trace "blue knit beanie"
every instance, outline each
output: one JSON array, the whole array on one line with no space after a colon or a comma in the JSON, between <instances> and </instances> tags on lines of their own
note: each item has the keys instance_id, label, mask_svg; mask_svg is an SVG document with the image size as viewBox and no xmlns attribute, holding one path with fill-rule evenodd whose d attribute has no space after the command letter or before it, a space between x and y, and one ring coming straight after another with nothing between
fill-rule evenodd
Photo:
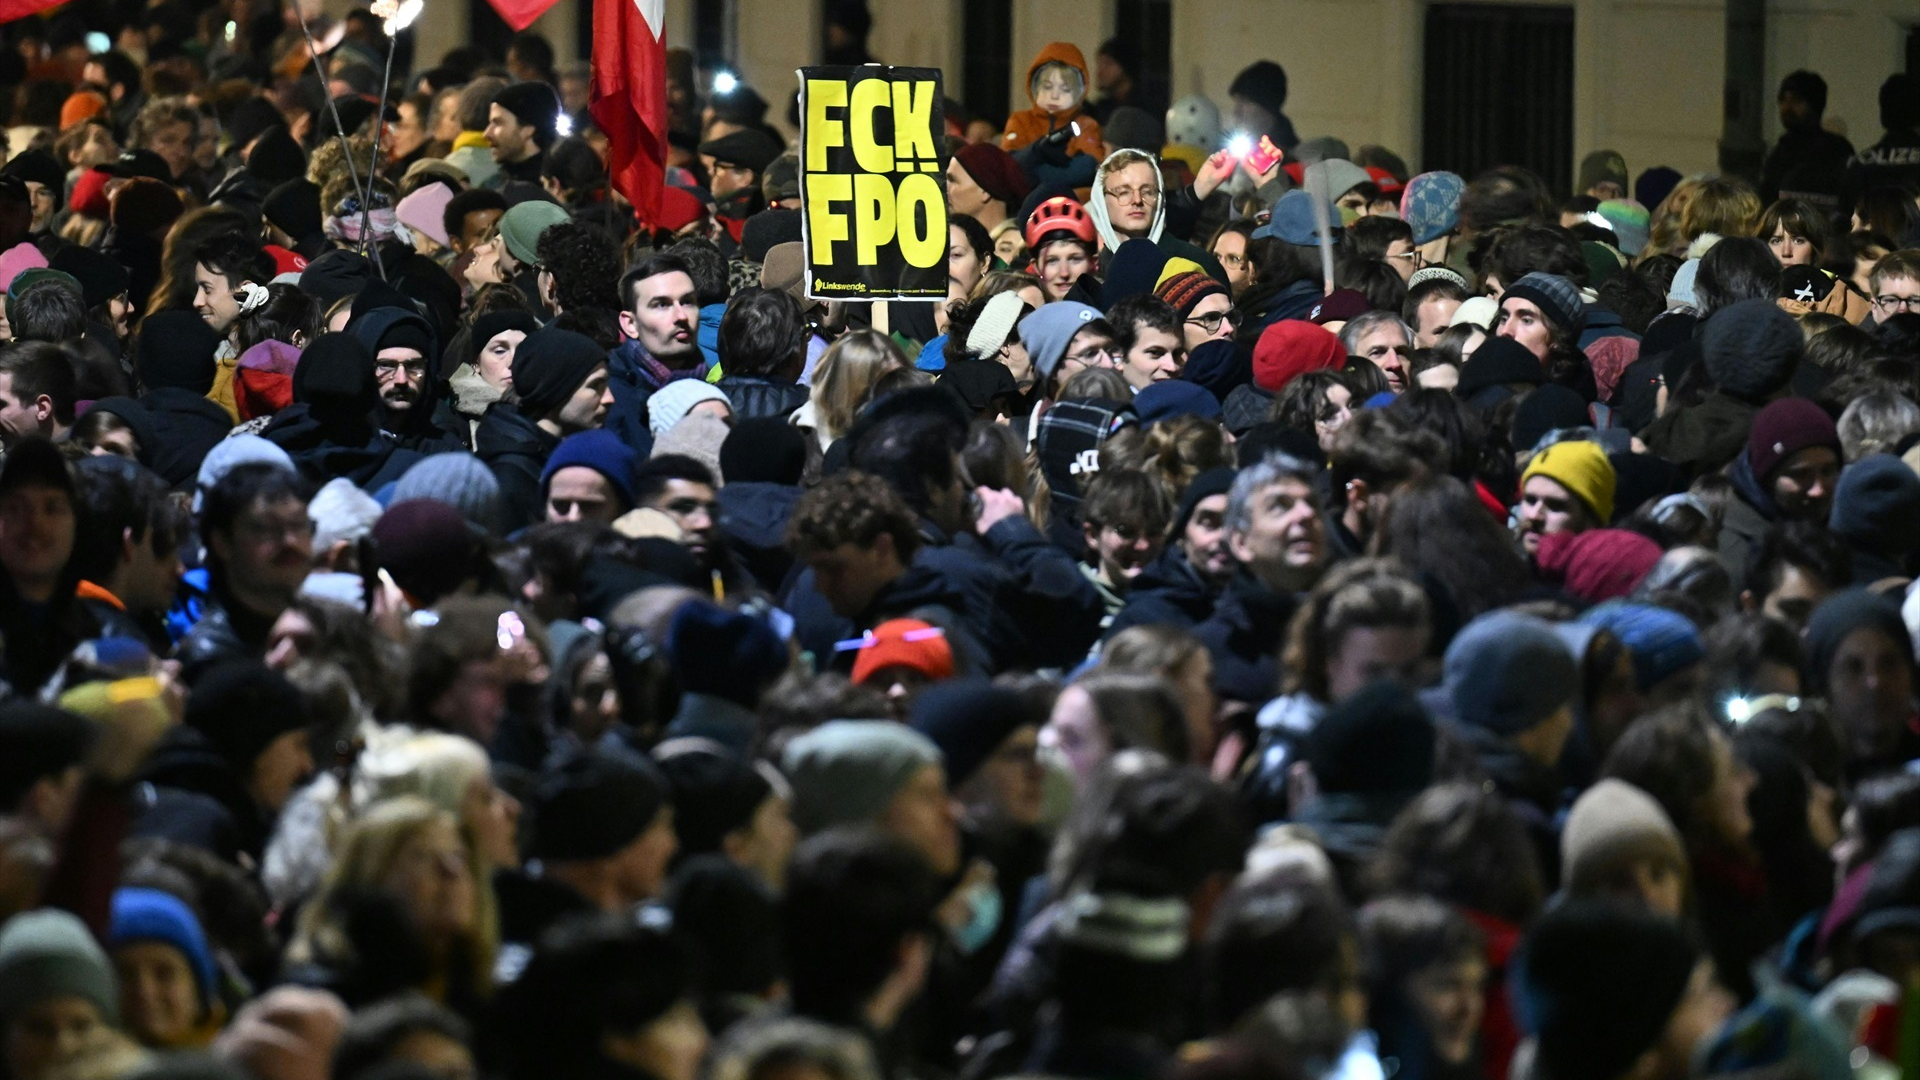
<instances>
[{"instance_id":1,"label":"blue knit beanie","mask_svg":"<svg viewBox=\"0 0 1920 1080\"><path fill-rule=\"evenodd\" d=\"M203 1006L210 1004L215 996L218 979L216 965L202 927L186 903L172 894L151 888L123 887L114 892L108 945L111 950L136 942L156 942L173 947L182 954L193 972Z\"/></svg>"},{"instance_id":2,"label":"blue knit beanie","mask_svg":"<svg viewBox=\"0 0 1920 1080\"><path fill-rule=\"evenodd\" d=\"M634 506L634 477L639 464L639 455L613 432L603 429L596 429L575 434L562 440L550 456L541 477L541 490L543 499L553 476L561 469L569 467L582 467L594 470L606 478L627 508Z\"/></svg>"},{"instance_id":3,"label":"blue knit beanie","mask_svg":"<svg viewBox=\"0 0 1920 1080\"><path fill-rule=\"evenodd\" d=\"M1503 609L1487 613L1467 625L1448 647L1444 660L1445 684L1459 722L1506 738L1533 729L1573 700L1579 672L1570 651L1546 620Z\"/></svg>"},{"instance_id":4,"label":"blue knit beanie","mask_svg":"<svg viewBox=\"0 0 1920 1080\"><path fill-rule=\"evenodd\" d=\"M1686 617L1667 609L1645 604L1610 602L1598 606L1583 614L1579 621L1585 625L1609 631L1622 642L1632 655L1637 687L1643 693L1666 679L1703 660L1705 653L1697 628Z\"/></svg>"}]
</instances>

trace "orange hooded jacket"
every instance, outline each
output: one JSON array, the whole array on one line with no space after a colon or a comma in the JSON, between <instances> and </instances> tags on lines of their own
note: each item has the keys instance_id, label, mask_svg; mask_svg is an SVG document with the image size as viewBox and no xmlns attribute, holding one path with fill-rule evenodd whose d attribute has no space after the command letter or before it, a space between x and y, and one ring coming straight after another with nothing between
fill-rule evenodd
<instances>
[{"instance_id":1,"label":"orange hooded jacket","mask_svg":"<svg viewBox=\"0 0 1920 1080\"><path fill-rule=\"evenodd\" d=\"M1031 101L1034 76L1042 65L1053 62L1068 64L1079 72L1083 88L1080 102L1071 109L1059 114L1051 114L1037 105L1011 114L1001 139L1001 146L1010 152L1030 145L1070 122L1078 122L1081 131L1068 144L1068 154L1089 154L1099 161L1103 156L1104 145L1100 124L1084 112L1085 97L1091 86L1087 65L1081 51L1071 43L1053 42L1043 48L1028 69L1026 83Z\"/></svg>"}]
</instances>

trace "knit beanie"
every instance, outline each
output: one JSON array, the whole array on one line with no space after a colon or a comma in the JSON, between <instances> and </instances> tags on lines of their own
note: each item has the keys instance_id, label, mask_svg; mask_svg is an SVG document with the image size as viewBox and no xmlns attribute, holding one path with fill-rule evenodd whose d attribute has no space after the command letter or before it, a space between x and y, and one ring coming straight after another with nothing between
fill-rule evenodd
<instances>
[{"instance_id":1,"label":"knit beanie","mask_svg":"<svg viewBox=\"0 0 1920 1080\"><path fill-rule=\"evenodd\" d=\"M1668 286L1666 299L1669 307L1685 306L1689 308L1696 307L1695 285L1700 264L1700 258L1687 258L1676 271Z\"/></svg>"},{"instance_id":2,"label":"knit beanie","mask_svg":"<svg viewBox=\"0 0 1920 1080\"><path fill-rule=\"evenodd\" d=\"M1063 951L1098 954L1143 964L1172 964L1185 952L1192 915L1189 905L1179 898L1145 898L1122 892L1080 892L1061 900L1053 927L1055 938Z\"/></svg>"},{"instance_id":3,"label":"knit beanie","mask_svg":"<svg viewBox=\"0 0 1920 1080\"><path fill-rule=\"evenodd\" d=\"M607 364L607 353L591 339L579 333L554 327L547 327L528 335L517 348L511 367L513 386L522 413L533 420L545 417L565 404L597 368Z\"/></svg>"},{"instance_id":4,"label":"knit beanie","mask_svg":"<svg viewBox=\"0 0 1920 1080\"><path fill-rule=\"evenodd\" d=\"M1025 303L1016 292L1003 292L991 297L986 303L974 323L966 340L966 347L969 354L981 360L993 360L1014 330L1021 316Z\"/></svg>"},{"instance_id":5,"label":"knit beanie","mask_svg":"<svg viewBox=\"0 0 1920 1080\"><path fill-rule=\"evenodd\" d=\"M1103 399L1083 399L1058 402L1042 414L1035 443L1041 468L1058 505L1065 507L1077 506L1082 492L1082 476L1089 461L1097 463L1099 448L1119 430L1134 423L1136 418L1127 404Z\"/></svg>"},{"instance_id":6,"label":"knit beanie","mask_svg":"<svg viewBox=\"0 0 1920 1080\"><path fill-rule=\"evenodd\" d=\"M69 244L61 248L48 263L50 267L70 275L80 284L85 305L89 308L101 307L115 297L128 293L130 286L130 274L118 261L99 251L78 245Z\"/></svg>"},{"instance_id":7,"label":"knit beanie","mask_svg":"<svg viewBox=\"0 0 1920 1080\"><path fill-rule=\"evenodd\" d=\"M1597 606L1580 616L1580 624L1606 630L1614 635L1632 654L1638 690L1645 692L1704 659L1705 651L1697 627L1686 617L1670 610L1652 605L1614 601Z\"/></svg>"},{"instance_id":8,"label":"knit beanie","mask_svg":"<svg viewBox=\"0 0 1920 1080\"><path fill-rule=\"evenodd\" d=\"M1262 60L1249 65L1236 75L1229 88L1229 95L1245 99L1277 117L1283 114L1288 95L1288 80L1284 69L1274 61Z\"/></svg>"},{"instance_id":9,"label":"knit beanie","mask_svg":"<svg viewBox=\"0 0 1920 1080\"><path fill-rule=\"evenodd\" d=\"M1031 186L1024 172L1007 151L989 141L962 146L954 155L969 177L991 197L1002 202L1011 210L1017 210L1027 199ZM1158 146L1153 150L1157 156Z\"/></svg>"},{"instance_id":10,"label":"knit beanie","mask_svg":"<svg viewBox=\"0 0 1920 1080\"><path fill-rule=\"evenodd\" d=\"M1192 415L1211 420L1219 419L1223 412L1221 400L1203 387L1183 380L1174 379L1155 382L1135 395L1134 408L1142 426L1150 426L1161 421L1187 415Z\"/></svg>"},{"instance_id":11,"label":"knit beanie","mask_svg":"<svg viewBox=\"0 0 1920 1080\"><path fill-rule=\"evenodd\" d=\"M1336 335L1313 323L1304 320L1290 319L1276 322L1266 328L1257 340L1253 352L1253 382L1260 389L1277 394L1298 376L1315 371L1340 369L1346 361L1346 351Z\"/></svg>"},{"instance_id":12,"label":"knit beanie","mask_svg":"<svg viewBox=\"0 0 1920 1080\"><path fill-rule=\"evenodd\" d=\"M1585 311L1578 287L1570 280L1562 276L1535 271L1527 274L1507 287L1501 298L1502 305L1508 298L1520 298L1533 302L1566 340L1575 338L1585 326Z\"/></svg>"},{"instance_id":13,"label":"knit beanie","mask_svg":"<svg viewBox=\"0 0 1920 1080\"><path fill-rule=\"evenodd\" d=\"M366 289L375 277L372 265L364 255L343 249L333 249L323 253L311 260L299 279L299 288L317 299L324 310L343 298L357 295Z\"/></svg>"},{"instance_id":14,"label":"knit beanie","mask_svg":"<svg viewBox=\"0 0 1920 1080\"><path fill-rule=\"evenodd\" d=\"M1828 528L1838 537L1872 549L1911 549L1920 535L1920 477L1900 458L1884 453L1866 456L1845 469L1834 492Z\"/></svg>"},{"instance_id":15,"label":"knit beanie","mask_svg":"<svg viewBox=\"0 0 1920 1080\"><path fill-rule=\"evenodd\" d=\"M280 229L298 242L323 232L323 215L318 186L302 176L287 181L272 189L262 203L262 212L267 221Z\"/></svg>"},{"instance_id":16,"label":"knit beanie","mask_svg":"<svg viewBox=\"0 0 1920 1080\"><path fill-rule=\"evenodd\" d=\"M1518 452L1529 452L1546 436L1555 431L1586 426L1592 423L1587 402L1580 394L1562 385L1552 383L1540 386L1523 399L1512 417L1511 444Z\"/></svg>"},{"instance_id":17,"label":"knit beanie","mask_svg":"<svg viewBox=\"0 0 1920 1080\"><path fill-rule=\"evenodd\" d=\"M1525 1030L1535 1035L1538 1073L1559 1080L1612 1080L1627 1073L1635 1061L1656 1045L1686 993L1700 954L1677 923L1643 910L1615 903L1575 900L1551 908L1528 933L1515 960L1514 1003Z\"/></svg>"},{"instance_id":18,"label":"knit beanie","mask_svg":"<svg viewBox=\"0 0 1920 1080\"><path fill-rule=\"evenodd\" d=\"M18 177L22 180L41 184L53 193L57 210L65 196L65 182L67 170L58 163L49 150L35 149L16 155L0 167L0 175Z\"/></svg>"},{"instance_id":19,"label":"knit beanie","mask_svg":"<svg viewBox=\"0 0 1920 1080\"><path fill-rule=\"evenodd\" d=\"M1827 693L1827 671L1842 643L1856 630L1878 630L1894 643L1902 656L1914 655L1906 623L1901 617L1899 605L1886 597L1861 589L1846 589L1829 597L1813 611L1813 618L1807 620L1807 689L1814 694Z\"/></svg>"},{"instance_id":20,"label":"knit beanie","mask_svg":"<svg viewBox=\"0 0 1920 1080\"><path fill-rule=\"evenodd\" d=\"M1194 148L1209 154L1220 147L1222 132L1222 120L1218 106L1204 94L1188 94L1174 102L1165 115L1167 144Z\"/></svg>"},{"instance_id":21,"label":"knit beanie","mask_svg":"<svg viewBox=\"0 0 1920 1080\"><path fill-rule=\"evenodd\" d=\"M107 946L111 949L138 942L156 942L170 946L180 953L193 973L203 1008L211 1003L218 989L217 968L204 931L197 917L184 901L170 893L151 888L121 887L113 894Z\"/></svg>"},{"instance_id":22,"label":"knit beanie","mask_svg":"<svg viewBox=\"0 0 1920 1080\"><path fill-rule=\"evenodd\" d=\"M80 90L73 93L63 102L59 119L59 129L63 132L72 127L107 112L109 107L105 97L92 90Z\"/></svg>"},{"instance_id":23,"label":"knit beanie","mask_svg":"<svg viewBox=\"0 0 1920 1080\"><path fill-rule=\"evenodd\" d=\"M454 190L445 184L431 181L400 200L395 207L395 215L398 221L414 231L425 235L444 248L450 242L445 226L445 209L454 197Z\"/></svg>"},{"instance_id":24,"label":"knit beanie","mask_svg":"<svg viewBox=\"0 0 1920 1080\"><path fill-rule=\"evenodd\" d=\"M329 551L334 545L342 542L355 543L370 534L373 525L385 510L381 504L346 477L337 477L324 484L308 504L307 512L315 527L313 549L317 554Z\"/></svg>"},{"instance_id":25,"label":"knit beanie","mask_svg":"<svg viewBox=\"0 0 1920 1080\"><path fill-rule=\"evenodd\" d=\"M1165 142L1163 127L1160 119L1143 109L1132 106L1121 106L1110 114L1101 129L1104 142L1111 147L1138 149L1158 156Z\"/></svg>"},{"instance_id":26,"label":"knit beanie","mask_svg":"<svg viewBox=\"0 0 1920 1080\"><path fill-rule=\"evenodd\" d=\"M95 728L82 718L66 711L26 699L17 698L0 706L0 804L10 813L38 780L54 777L82 763L95 738Z\"/></svg>"},{"instance_id":27,"label":"knit beanie","mask_svg":"<svg viewBox=\"0 0 1920 1080\"><path fill-rule=\"evenodd\" d=\"M1572 806L1561 833L1560 844L1564 883L1571 894L1590 894L1614 879L1618 871L1637 862L1657 862L1684 874L1688 863L1681 837L1660 804L1642 790L1616 778L1602 779L1582 793Z\"/></svg>"},{"instance_id":28,"label":"knit beanie","mask_svg":"<svg viewBox=\"0 0 1920 1080\"><path fill-rule=\"evenodd\" d=\"M683 690L723 698L750 709L758 706L763 693L789 669L791 658L788 645L765 619L744 611L731 611L703 600L682 604L669 625L666 647Z\"/></svg>"},{"instance_id":29,"label":"knit beanie","mask_svg":"<svg viewBox=\"0 0 1920 1080\"><path fill-rule=\"evenodd\" d=\"M621 502L622 513L634 505L634 479L640 460L638 454L612 431L598 429L576 433L562 439L549 457L540 479L540 489L544 498L553 477L560 469L571 467L583 467L594 471L606 479Z\"/></svg>"},{"instance_id":30,"label":"knit beanie","mask_svg":"<svg viewBox=\"0 0 1920 1080\"><path fill-rule=\"evenodd\" d=\"M742 257L751 262L763 264L774 247L788 243L802 243L801 211L779 207L771 207L748 218L743 226L740 247Z\"/></svg>"},{"instance_id":31,"label":"knit beanie","mask_svg":"<svg viewBox=\"0 0 1920 1080\"><path fill-rule=\"evenodd\" d=\"M794 788L793 818L803 834L810 835L835 826L869 824L881 816L901 789L926 766L942 764L939 748L930 740L907 726L889 721L832 720L789 741L783 753L782 770Z\"/></svg>"},{"instance_id":32,"label":"knit beanie","mask_svg":"<svg viewBox=\"0 0 1920 1080\"><path fill-rule=\"evenodd\" d=\"M1084 303L1064 300L1046 304L1026 315L1018 324L1021 339L1035 368L1043 381L1052 377L1064 358L1074 336L1089 323L1103 316L1098 310Z\"/></svg>"},{"instance_id":33,"label":"knit beanie","mask_svg":"<svg viewBox=\"0 0 1920 1080\"><path fill-rule=\"evenodd\" d=\"M1549 623L1536 617L1500 608L1479 617L1462 629L1446 651L1444 659L1445 685L1459 722L1506 738L1531 730L1573 700L1579 672L1573 656Z\"/></svg>"},{"instance_id":34,"label":"knit beanie","mask_svg":"<svg viewBox=\"0 0 1920 1080\"><path fill-rule=\"evenodd\" d=\"M115 175L104 167L96 166L83 172L74 184L69 201L71 209L75 214L94 220L104 222L108 220L111 208L107 188L108 183L116 179Z\"/></svg>"},{"instance_id":35,"label":"knit beanie","mask_svg":"<svg viewBox=\"0 0 1920 1080\"><path fill-rule=\"evenodd\" d=\"M731 405L727 395L715 386L700 379L688 378L674 380L655 392L646 399L650 431L656 439L660 438L690 412L693 407L704 401L719 401Z\"/></svg>"},{"instance_id":36,"label":"knit beanie","mask_svg":"<svg viewBox=\"0 0 1920 1080\"><path fill-rule=\"evenodd\" d=\"M393 489L392 503L420 499L435 499L457 508L468 522L490 535L499 533L501 489L493 471L475 455L462 451L431 454L407 469Z\"/></svg>"},{"instance_id":37,"label":"knit beanie","mask_svg":"<svg viewBox=\"0 0 1920 1080\"><path fill-rule=\"evenodd\" d=\"M246 173L269 185L280 185L304 178L307 162L307 155L300 145L284 127L276 126L262 134L248 155L245 167ZM310 233L290 234L298 241Z\"/></svg>"},{"instance_id":38,"label":"knit beanie","mask_svg":"<svg viewBox=\"0 0 1920 1080\"><path fill-rule=\"evenodd\" d=\"M0 1021L11 1021L33 1006L58 997L79 997L93 1004L109 1027L119 1024L119 999L116 979L110 961L85 925L76 916L61 910L45 908L18 913L0 926Z\"/></svg>"},{"instance_id":39,"label":"knit beanie","mask_svg":"<svg viewBox=\"0 0 1920 1080\"><path fill-rule=\"evenodd\" d=\"M768 777L771 766L758 766L727 752L717 744L703 739L675 739L658 745L653 752L654 761L669 786L674 812L674 829L679 842L678 855L683 858L720 850L726 835L750 826L758 809L776 789Z\"/></svg>"},{"instance_id":40,"label":"knit beanie","mask_svg":"<svg viewBox=\"0 0 1920 1080\"><path fill-rule=\"evenodd\" d=\"M1173 306L1183 324L1200 301L1211 295L1228 295L1226 288L1206 273L1187 271L1167 277L1156 286L1155 294Z\"/></svg>"},{"instance_id":41,"label":"knit beanie","mask_svg":"<svg viewBox=\"0 0 1920 1080\"><path fill-rule=\"evenodd\" d=\"M1755 415L1747 443L1748 460L1753 476L1764 484L1783 463L1801 450L1823 446L1831 448L1838 457L1843 452L1833 419L1819 406L1805 398L1789 397L1770 402Z\"/></svg>"},{"instance_id":42,"label":"knit beanie","mask_svg":"<svg viewBox=\"0 0 1920 1080\"><path fill-rule=\"evenodd\" d=\"M527 855L551 862L601 860L615 855L637 840L651 827L670 797L666 779L649 759L631 753L591 748L575 753L550 766L536 779L529 803L533 819L533 839Z\"/></svg>"},{"instance_id":43,"label":"knit beanie","mask_svg":"<svg viewBox=\"0 0 1920 1080\"><path fill-rule=\"evenodd\" d=\"M196 474L192 510L197 515L205 493L236 467L249 464L268 464L278 466L290 472L298 472L294 462L285 449L257 435L241 434L228 437L215 444L202 460Z\"/></svg>"},{"instance_id":44,"label":"knit beanie","mask_svg":"<svg viewBox=\"0 0 1920 1080\"><path fill-rule=\"evenodd\" d=\"M1313 196L1303 189L1297 188L1282 196L1272 208L1267 224L1257 227L1251 235L1253 239L1273 238L1296 247L1318 247L1318 220L1314 209ZM1326 213L1332 238L1338 240L1342 231L1341 217L1329 200L1322 198L1322 208Z\"/></svg>"},{"instance_id":45,"label":"knit beanie","mask_svg":"<svg viewBox=\"0 0 1920 1080\"><path fill-rule=\"evenodd\" d=\"M1629 257L1638 257L1644 250L1650 236L1650 214L1646 206L1632 199L1604 200L1596 211L1610 224L1622 252Z\"/></svg>"},{"instance_id":46,"label":"knit beanie","mask_svg":"<svg viewBox=\"0 0 1920 1080\"><path fill-rule=\"evenodd\" d=\"M540 329L544 323L532 313L523 309L514 308L490 311L474 320L469 336L472 354L477 356L489 342L504 332L513 331L530 334Z\"/></svg>"},{"instance_id":47,"label":"knit beanie","mask_svg":"<svg viewBox=\"0 0 1920 1080\"><path fill-rule=\"evenodd\" d=\"M1454 232L1458 228L1459 207L1466 188L1465 179L1451 172L1438 171L1419 174L1408 181L1401 198L1401 216L1413 230L1413 243L1423 245Z\"/></svg>"},{"instance_id":48,"label":"knit beanie","mask_svg":"<svg viewBox=\"0 0 1920 1080\"><path fill-rule=\"evenodd\" d=\"M1638 533L1620 529L1598 528L1579 533L1556 533L1542 537L1536 556L1536 564L1545 580L1561 583L1569 594L1589 604L1629 596L1660 559L1663 551L1658 544Z\"/></svg>"},{"instance_id":49,"label":"knit beanie","mask_svg":"<svg viewBox=\"0 0 1920 1080\"><path fill-rule=\"evenodd\" d=\"M347 417L361 422L377 403L377 388L373 373L374 354L352 334L340 333L321 333L303 352L293 377L293 395L296 403L305 403L318 415Z\"/></svg>"},{"instance_id":50,"label":"knit beanie","mask_svg":"<svg viewBox=\"0 0 1920 1080\"><path fill-rule=\"evenodd\" d=\"M167 232L184 211L184 205L175 190L161 181L137 176L111 193L109 220L116 232L157 237Z\"/></svg>"},{"instance_id":51,"label":"knit beanie","mask_svg":"<svg viewBox=\"0 0 1920 1080\"><path fill-rule=\"evenodd\" d=\"M509 254L521 264L533 265L538 263L537 245L542 234L550 227L570 221L570 216L564 208L543 200L530 200L511 207L498 221L498 232Z\"/></svg>"},{"instance_id":52,"label":"knit beanie","mask_svg":"<svg viewBox=\"0 0 1920 1080\"><path fill-rule=\"evenodd\" d=\"M1580 163L1575 191L1582 194L1601 183L1610 182L1618 186L1623 192L1627 190L1629 183L1629 176L1624 158L1618 151L1604 149L1594 151L1585 156Z\"/></svg>"},{"instance_id":53,"label":"knit beanie","mask_svg":"<svg viewBox=\"0 0 1920 1080\"><path fill-rule=\"evenodd\" d=\"M1307 735L1302 748L1303 757L1312 768L1318 791L1329 794L1370 793L1412 793L1426 788L1433 780L1436 735L1434 726L1416 698L1395 680L1380 679L1332 707Z\"/></svg>"},{"instance_id":54,"label":"knit beanie","mask_svg":"<svg viewBox=\"0 0 1920 1080\"><path fill-rule=\"evenodd\" d=\"M1152 293L1168 257L1156 243L1143 237L1124 240L1102 264L1106 272L1101 294L1101 308L1110 312L1121 300L1131 296Z\"/></svg>"},{"instance_id":55,"label":"knit beanie","mask_svg":"<svg viewBox=\"0 0 1920 1080\"><path fill-rule=\"evenodd\" d=\"M509 84L495 95L493 102L514 115L520 124L537 128L536 141L543 149L553 140L562 106L557 94L549 84L536 80L527 80Z\"/></svg>"},{"instance_id":56,"label":"knit beanie","mask_svg":"<svg viewBox=\"0 0 1920 1080\"><path fill-rule=\"evenodd\" d=\"M914 698L909 726L932 742L939 750L945 763L950 787L959 788L979 770L1011 735L1034 722L1029 709L1016 691L996 686L986 677L974 676L937 683L924 689Z\"/></svg>"},{"instance_id":57,"label":"knit beanie","mask_svg":"<svg viewBox=\"0 0 1920 1080\"><path fill-rule=\"evenodd\" d=\"M47 261L36 246L29 242L24 241L0 253L0 290L7 289L18 275L30 269L47 267Z\"/></svg>"},{"instance_id":58,"label":"knit beanie","mask_svg":"<svg viewBox=\"0 0 1920 1080\"><path fill-rule=\"evenodd\" d=\"M743 420L733 426L721 446L719 455L722 477L726 483L768 483L798 487L805 473L809 454L808 438L799 429L779 415Z\"/></svg>"},{"instance_id":59,"label":"knit beanie","mask_svg":"<svg viewBox=\"0 0 1920 1080\"><path fill-rule=\"evenodd\" d=\"M1633 194L1635 201L1650 209L1657 209L1683 178L1679 171L1667 166L1656 166L1644 170L1635 181Z\"/></svg>"},{"instance_id":60,"label":"knit beanie","mask_svg":"<svg viewBox=\"0 0 1920 1080\"><path fill-rule=\"evenodd\" d=\"M432 605L455 591L471 576L478 544L473 527L459 509L435 497L409 499L393 503L374 525L370 534L377 550L378 568L386 571L418 607Z\"/></svg>"},{"instance_id":61,"label":"knit beanie","mask_svg":"<svg viewBox=\"0 0 1920 1080\"><path fill-rule=\"evenodd\" d=\"M1554 444L1534 455L1520 479L1522 488L1533 476L1543 476L1560 484L1585 504L1593 513L1599 523L1612 521L1616 480L1616 474L1603 448L1596 443L1583 440L1571 440Z\"/></svg>"},{"instance_id":62,"label":"knit beanie","mask_svg":"<svg viewBox=\"0 0 1920 1080\"><path fill-rule=\"evenodd\" d=\"M1460 378L1454 392L1456 396L1476 404L1484 391L1520 385L1539 387L1546 382L1545 371L1539 361L1525 346L1508 337L1489 337L1462 365Z\"/></svg>"},{"instance_id":63,"label":"knit beanie","mask_svg":"<svg viewBox=\"0 0 1920 1080\"><path fill-rule=\"evenodd\" d=\"M1230 467L1219 466L1200 473L1190 482L1183 494L1169 534L1176 539L1181 537L1199 503L1210 497L1230 494L1237 471Z\"/></svg>"},{"instance_id":64,"label":"knit beanie","mask_svg":"<svg viewBox=\"0 0 1920 1080\"><path fill-rule=\"evenodd\" d=\"M303 729L310 719L304 696L282 674L251 658L222 661L205 672L192 685L185 705L184 724L198 731L224 757L244 783L259 756L279 737Z\"/></svg>"},{"instance_id":65,"label":"knit beanie","mask_svg":"<svg viewBox=\"0 0 1920 1080\"><path fill-rule=\"evenodd\" d=\"M716 479L716 484L723 485L724 477L720 457L721 451L732 430L727 422L718 417L706 414L694 414L688 416L655 441L651 456L681 455L693 458L705 466Z\"/></svg>"},{"instance_id":66,"label":"knit beanie","mask_svg":"<svg viewBox=\"0 0 1920 1080\"><path fill-rule=\"evenodd\" d=\"M1706 319L1700 328L1699 337L1702 358L1717 387L1729 395L1753 402L1760 402L1788 383L1803 350L1803 334L1795 320L1770 299L1748 299L1722 308Z\"/></svg>"},{"instance_id":67,"label":"knit beanie","mask_svg":"<svg viewBox=\"0 0 1920 1080\"><path fill-rule=\"evenodd\" d=\"M902 618L884 621L862 637L851 678L854 683L864 685L873 677L889 668L902 667L914 670L930 683L950 678L954 675L954 661L952 649L942 629L919 620ZM883 683L878 689L887 689Z\"/></svg>"}]
</instances>

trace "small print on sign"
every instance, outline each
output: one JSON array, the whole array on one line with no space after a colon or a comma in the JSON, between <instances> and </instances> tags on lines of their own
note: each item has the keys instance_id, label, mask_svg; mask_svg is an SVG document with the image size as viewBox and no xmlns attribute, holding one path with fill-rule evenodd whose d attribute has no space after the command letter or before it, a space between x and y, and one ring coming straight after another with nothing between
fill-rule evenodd
<instances>
[{"instance_id":1,"label":"small print on sign","mask_svg":"<svg viewBox=\"0 0 1920 1080\"><path fill-rule=\"evenodd\" d=\"M940 70L869 65L800 68L803 226L808 297L823 300L944 300L947 293L948 224L941 142L945 128Z\"/></svg>"}]
</instances>

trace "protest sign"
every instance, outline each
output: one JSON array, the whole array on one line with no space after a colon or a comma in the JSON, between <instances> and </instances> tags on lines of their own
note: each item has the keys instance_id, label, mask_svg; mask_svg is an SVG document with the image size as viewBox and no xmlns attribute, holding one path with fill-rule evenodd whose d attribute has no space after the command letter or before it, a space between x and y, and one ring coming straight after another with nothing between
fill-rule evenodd
<instances>
[{"instance_id":1,"label":"protest sign","mask_svg":"<svg viewBox=\"0 0 1920 1080\"><path fill-rule=\"evenodd\" d=\"M941 142L944 132L942 75L938 69L867 65L800 68L801 177L807 296L822 300L942 300L946 297L949 236Z\"/></svg>"}]
</instances>

